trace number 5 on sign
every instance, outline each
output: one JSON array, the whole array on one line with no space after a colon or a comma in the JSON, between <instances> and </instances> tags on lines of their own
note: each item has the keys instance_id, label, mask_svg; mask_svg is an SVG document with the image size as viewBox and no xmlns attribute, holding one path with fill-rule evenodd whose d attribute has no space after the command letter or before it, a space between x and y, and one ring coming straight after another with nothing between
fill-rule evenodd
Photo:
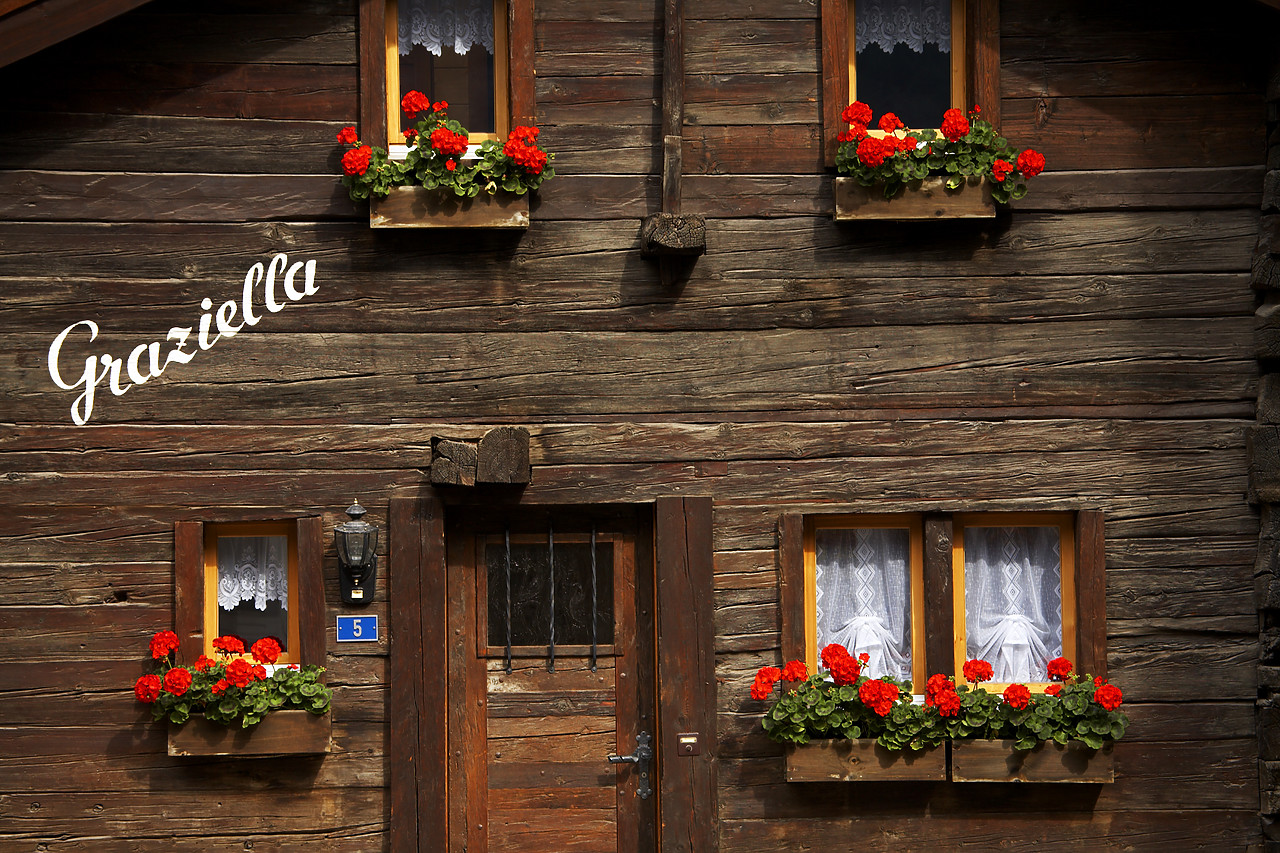
<instances>
[{"instance_id":1,"label":"number 5 on sign","mask_svg":"<svg viewBox=\"0 0 1280 853\"><path fill-rule=\"evenodd\" d=\"M378 619L377 615L363 615L359 616L339 615L337 619L337 642L377 642L379 638Z\"/></svg>"}]
</instances>

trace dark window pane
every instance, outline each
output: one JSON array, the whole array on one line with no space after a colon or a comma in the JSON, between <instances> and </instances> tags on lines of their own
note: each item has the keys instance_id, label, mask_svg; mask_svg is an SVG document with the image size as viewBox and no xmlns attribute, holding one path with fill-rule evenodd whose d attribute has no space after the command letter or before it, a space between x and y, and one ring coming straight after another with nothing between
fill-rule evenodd
<instances>
[{"instance_id":1,"label":"dark window pane","mask_svg":"<svg viewBox=\"0 0 1280 853\"><path fill-rule=\"evenodd\" d=\"M219 635L232 635L238 637L245 643L246 649L256 641L265 637L272 637L278 641L283 651L288 651L287 644L288 637L287 614L278 601L268 602L264 611L258 611L252 601L242 602L231 610L219 609L218 630Z\"/></svg>"},{"instance_id":2,"label":"dark window pane","mask_svg":"<svg viewBox=\"0 0 1280 853\"><path fill-rule=\"evenodd\" d=\"M873 107L876 122L885 112L894 112L910 129L939 128L944 112L951 107L950 78L950 54L941 52L935 44L925 44L923 53L916 53L906 45L900 43L888 54L876 43L856 52L856 99Z\"/></svg>"},{"instance_id":3,"label":"dark window pane","mask_svg":"<svg viewBox=\"0 0 1280 853\"><path fill-rule=\"evenodd\" d=\"M516 646L547 646L550 641L551 579L548 544L543 542L534 544L523 543L511 545L511 643ZM591 549L588 543L556 543L555 549L554 595L555 613L555 641L557 645L589 645L592 641L591 607L592 595ZM506 629L507 583L505 545L499 542L486 545L488 600L488 644L502 647L507 642ZM607 644L613 643L613 549L611 543L598 543L596 550L596 643Z\"/></svg>"},{"instance_id":4,"label":"dark window pane","mask_svg":"<svg viewBox=\"0 0 1280 853\"><path fill-rule=\"evenodd\" d=\"M238 636L248 646L259 639L270 636L279 641L282 649L287 651L288 627L288 540L287 536L271 535L267 536L218 536L217 541L218 593L218 634Z\"/></svg>"},{"instance_id":5,"label":"dark window pane","mask_svg":"<svg viewBox=\"0 0 1280 853\"><path fill-rule=\"evenodd\" d=\"M495 133L495 79L494 58L486 43L494 43L493 7L487 4L467 10L467 14L449 14L447 9L401 1L398 6L400 96L411 90L422 91L432 102L447 101L448 115L473 133ZM423 46L423 41L439 49L439 55ZM392 129L392 137L398 136L397 129Z\"/></svg>"}]
</instances>

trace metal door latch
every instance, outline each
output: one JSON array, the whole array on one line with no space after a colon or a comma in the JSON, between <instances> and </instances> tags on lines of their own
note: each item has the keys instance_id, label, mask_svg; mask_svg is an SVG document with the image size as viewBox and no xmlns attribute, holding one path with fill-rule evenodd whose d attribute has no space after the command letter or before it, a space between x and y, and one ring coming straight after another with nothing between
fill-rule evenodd
<instances>
[{"instance_id":1,"label":"metal door latch","mask_svg":"<svg viewBox=\"0 0 1280 853\"><path fill-rule=\"evenodd\" d=\"M649 765L653 757L652 736L646 731L642 731L636 737L637 745L634 753L629 755L621 755L611 754L607 757L610 764L635 764L639 773L637 792L640 798L647 799L652 792L649 786Z\"/></svg>"}]
</instances>

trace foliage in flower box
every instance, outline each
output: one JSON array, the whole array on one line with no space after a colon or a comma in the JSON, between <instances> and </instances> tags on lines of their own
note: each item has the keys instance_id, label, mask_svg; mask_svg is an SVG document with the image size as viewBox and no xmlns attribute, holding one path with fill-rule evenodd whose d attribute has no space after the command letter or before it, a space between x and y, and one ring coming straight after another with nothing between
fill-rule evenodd
<instances>
[{"instance_id":1,"label":"foliage in flower box","mask_svg":"<svg viewBox=\"0 0 1280 853\"><path fill-rule=\"evenodd\" d=\"M180 643L173 631L159 631L150 642L151 655L157 666L157 672L140 676L134 687L135 698L152 706L153 719L184 724L192 715L201 714L209 721L228 726L239 724L243 728L254 726L273 710L296 709L319 715L328 713L333 692L318 681L325 669L314 665L299 666L295 664L278 667L269 675L265 666L274 664L282 651L274 638L263 638L254 643L248 653L254 662L247 658L243 641L233 636L218 637L213 644L219 656L215 659L202 654L189 668L175 664L173 657Z\"/></svg>"},{"instance_id":2,"label":"foliage in flower box","mask_svg":"<svg viewBox=\"0 0 1280 853\"><path fill-rule=\"evenodd\" d=\"M519 126L510 132L505 143L489 139L480 144L474 157L468 156L468 130L447 115L448 102L432 102L420 92L410 91L401 101L402 110L414 124L403 131L409 151L404 161L393 160L384 149L361 142L354 127L344 127L337 135L338 141L349 147L342 156L343 181L352 199L385 198L393 187L419 185L430 189L443 188L460 198L474 197L482 192L492 195L500 190L520 195L530 192L555 175L550 163L555 157L538 145L539 128Z\"/></svg>"},{"instance_id":3,"label":"foliage in flower box","mask_svg":"<svg viewBox=\"0 0 1280 853\"><path fill-rule=\"evenodd\" d=\"M1030 148L1019 152L982 116L980 106L975 105L967 117L956 108L945 111L939 130L914 130L907 128L894 113L884 113L877 124L883 136L872 135L868 129L874 113L866 103L853 102L842 113L842 120L851 126L837 135L836 167L840 174L852 176L863 186L883 185L885 198L894 198L907 184L931 176L945 176L948 189L956 189L969 177L986 177L991 181L993 199L1001 203L1024 197L1027 191L1026 181L1044 171L1045 157Z\"/></svg>"},{"instance_id":4,"label":"foliage in flower box","mask_svg":"<svg viewBox=\"0 0 1280 853\"><path fill-rule=\"evenodd\" d=\"M779 695L764 714L762 724L767 736L779 743L804 744L815 738L872 738L890 750L920 750L950 739L1015 739L1017 749L1030 749L1050 739L1063 745L1075 739L1094 749L1124 736L1129 720L1119 709L1123 698L1120 689L1099 678L1075 675L1071 662L1059 657L1049 662L1048 671L1053 682L1043 694L1032 694L1024 684L1010 684L1001 695L990 694L980 685L992 678L992 667L986 661L972 660L964 665L965 680L974 684L957 686L951 677L935 673L926 684L923 704L913 703L910 683L889 677L871 678L861 672L869 657L864 654L855 659L841 644L830 644L821 653L822 672L809 675L803 661L792 661L783 668L765 666L758 671L750 693L754 700L768 700L777 684L783 684Z\"/></svg>"}]
</instances>

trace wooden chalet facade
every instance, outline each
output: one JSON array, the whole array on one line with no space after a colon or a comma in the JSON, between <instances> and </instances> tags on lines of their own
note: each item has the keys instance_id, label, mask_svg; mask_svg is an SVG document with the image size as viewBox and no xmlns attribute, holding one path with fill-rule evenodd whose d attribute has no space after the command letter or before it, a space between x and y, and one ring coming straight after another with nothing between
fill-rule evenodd
<instances>
[{"instance_id":1,"label":"wooden chalet facade","mask_svg":"<svg viewBox=\"0 0 1280 853\"><path fill-rule=\"evenodd\" d=\"M1014 143L1044 152L1049 170L994 219L835 223L831 128L844 104L837 1L509 0L510 119L537 123L559 174L532 198L526 228L376 229L339 182L339 128L385 133L381 0L0 0L0 851L538 851L1261 850L1280 848L1280 392L1280 141L1279 11L1268 4L980 0L968 3L970 91ZM920 530L926 604L921 647L930 672L954 672L948 566L968 513L1043 514L1071 527L1066 550L1098 572L1076 589L1076 657L1123 688L1132 728L1114 748L1114 782L1078 785L896 781L792 783L747 691L757 670L805 653L804 533L832 517L906 518ZM187 661L201 651L209 531L262 521L277 524L298 566L298 655L324 665L334 694L327 752L293 756L171 755L167 732L131 694L153 631L178 629ZM556 655L533 629L504 642L492 568L506 538L532 555L546 541L582 571L609 566L605 633L566 632ZM356 497L382 533L374 602L343 604L333 530ZM675 256L641 245L641 222L662 212L704 228ZM373 641L338 642L338 616L378 617ZM651 775L607 763L654 735ZM261 306L263 271L277 279L279 304Z\"/></svg>"}]
</instances>

